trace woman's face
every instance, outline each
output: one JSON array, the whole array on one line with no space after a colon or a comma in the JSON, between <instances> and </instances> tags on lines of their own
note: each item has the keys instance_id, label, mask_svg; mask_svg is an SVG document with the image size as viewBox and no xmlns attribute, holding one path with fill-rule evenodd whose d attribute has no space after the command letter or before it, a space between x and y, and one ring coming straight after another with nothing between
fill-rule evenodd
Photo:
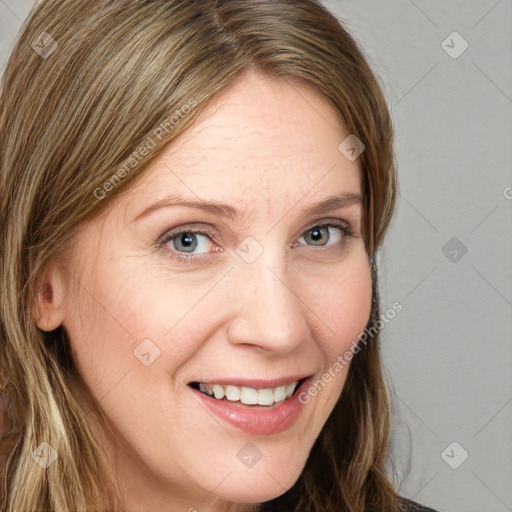
<instances>
[{"instance_id":1,"label":"woman's face","mask_svg":"<svg viewBox=\"0 0 512 512\"><path fill-rule=\"evenodd\" d=\"M152 164L147 173L106 215L87 224L78 236L71 256L62 323L69 337L79 374L102 409L112 429L106 451L118 465L116 475L124 486L128 510L161 510L165 503L173 510L222 510L225 502L255 503L267 501L287 491L300 475L312 447L342 391L348 369L333 371L334 364L367 325L371 304L371 274L362 234L362 204L355 196L362 194L359 162L347 159L337 147L349 135L328 102L312 90L256 75L247 75L220 98L213 109L171 144ZM343 203L316 211L314 206L333 196L351 198ZM292 397L282 400L295 382L309 378ZM306 392L317 379L323 379L315 394ZM191 205L171 205L179 198ZM256 400L268 405L247 405ZM321 378L329 370L332 378Z\"/></svg>"}]
</instances>

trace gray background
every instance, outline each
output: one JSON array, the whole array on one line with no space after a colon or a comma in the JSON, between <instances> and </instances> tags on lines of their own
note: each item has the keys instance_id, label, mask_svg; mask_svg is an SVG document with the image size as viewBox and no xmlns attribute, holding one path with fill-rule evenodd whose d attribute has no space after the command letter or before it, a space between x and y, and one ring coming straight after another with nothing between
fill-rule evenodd
<instances>
[{"instance_id":1,"label":"gray background","mask_svg":"<svg viewBox=\"0 0 512 512\"><path fill-rule=\"evenodd\" d=\"M395 128L400 190L397 213L379 258L383 311L399 300L404 309L385 326L383 356L396 411L391 452L400 493L444 512L512 512L512 233L512 0L386 0L323 0L359 42L381 82L392 111ZM29 0L0 0L0 72L33 1ZM465 39L469 47L461 53Z\"/></svg>"}]
</instances>

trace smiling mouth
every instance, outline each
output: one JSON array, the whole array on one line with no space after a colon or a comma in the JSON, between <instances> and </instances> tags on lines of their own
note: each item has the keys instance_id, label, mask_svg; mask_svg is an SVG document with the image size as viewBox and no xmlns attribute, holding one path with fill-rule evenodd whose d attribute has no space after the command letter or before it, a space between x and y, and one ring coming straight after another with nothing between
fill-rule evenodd
<instances>
[{"instance_id":1,"label":"smiling mouth","mask_svg":"<svg viewBox=\"0 0 512 512\"><path fill-rule=\"evenodd\" d=\"M269 407L287 400L295 394L298 389L307 378L303 378L284 385L271 388L256 388L243 386L209 383L191 382L189 386L206 395L219 401L223 401L238 402L245 405L252 405L265 406Z\"/></svg>"}]
</instances>

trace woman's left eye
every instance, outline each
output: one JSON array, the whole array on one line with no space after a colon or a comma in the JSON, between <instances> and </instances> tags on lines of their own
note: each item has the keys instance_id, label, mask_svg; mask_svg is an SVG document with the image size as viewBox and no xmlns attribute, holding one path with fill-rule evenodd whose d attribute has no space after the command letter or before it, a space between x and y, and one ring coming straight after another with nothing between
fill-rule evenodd
<instances>
[{"instance_id":1,"label":"woman's left eye","mask_svg":"<svg viewBox=\"0 0 512 512\"><path fill-rule=\"evenodd\" d=\"M324 245L321 240L326 238L326 242L334 238L334 242L329 245L334 245L337 243L344 244L346 237L351 235L350 229L346 225L330 224L322 224L314 227L306 231L299 239L306 240L306 238L313 242L313 245L324 247ZM337 237L331 235L331 231L333 228L340 232ZM307 233L310 235L306 237Z\"/></svg>"},{"instance_id":2,"label":"woman's left eye","mask_svg":"<svg viewBox=\"0 0 512 512\"><path fill-rule=\"evenodd\" d=\"M157 241L157 245L173 252L172 257L178 260L191 260L198 259L208 254L208 243L214 244L213 233L206 229L185 228L178 231L166 233ZM298 240L306 242L305 244L321 248L331 246L339 246L341 250L345 244L347 237L354 235L346 223L331 222L323 224L316 225L304 232ZM304 245L295 243L294 248L298 245ZM200 253L194 253L197 249Z\"/></svg>"}]
</instances>

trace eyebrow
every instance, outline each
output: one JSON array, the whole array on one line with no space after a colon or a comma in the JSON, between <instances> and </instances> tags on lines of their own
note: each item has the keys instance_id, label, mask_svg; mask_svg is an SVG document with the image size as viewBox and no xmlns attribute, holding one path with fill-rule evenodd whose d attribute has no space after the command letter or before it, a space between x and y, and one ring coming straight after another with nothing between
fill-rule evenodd
<instances>
[{"instance_id":1,"label":"eyebrow","mask_svg":"<svg viewBox=\"0 0 512 512\"><path fill-rule=\"evenodd\" d=\"M158 209L169 207L189 207L199 209L210 213L220 217L232 220L242 216L238 210L231 205L213 200L205 200L183 197L177 194L169 194L146 208L136 216L134 220L141 218ZM319 214L353 205L355 203L363 203L363 197L360 193L345 192L336 195L332 195L317 203L311 205L302 212L301 216L306 217L315 214Z\"/></svg>"}]
</instances>

